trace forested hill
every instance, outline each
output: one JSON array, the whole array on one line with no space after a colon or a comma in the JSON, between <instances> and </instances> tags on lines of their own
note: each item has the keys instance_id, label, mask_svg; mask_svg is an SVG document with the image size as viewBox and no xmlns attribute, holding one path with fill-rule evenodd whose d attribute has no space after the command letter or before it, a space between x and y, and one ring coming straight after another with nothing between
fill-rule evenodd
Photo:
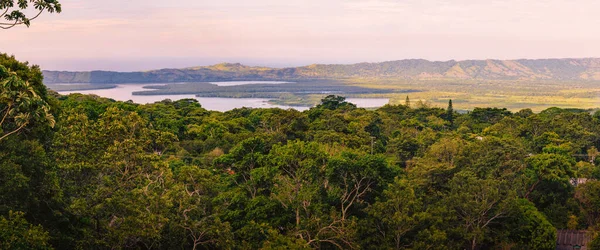
<instances>
[{"instance_id":1,"label":"forested hill","mask_svg":"<svg viewBox=\"0 0 600 250\"><path fill-rule=\"evenodd\" d=\"M446 109L431 107L419 101L402 105L387 105L376 110L358 108L340 96L325 96L318 105L302 112L292 109L236 109L223 113L206 110L197 99L169 100L143 105L81 94L61 95L45 88L39 70L0 53L0 147L0 249L142 249L146 250L161 249L449 249L529 249L546 250L557 249L557 230L582 230L592 241L586 248L600 250L600 111L550 108L536 114L527 108L515 113L500 108L477 108L468 113L456 113L450 99Z\"/></svg>"},{"instance_id":2,"label":"forested hill","mask_svg":"<svg viewBox=\"0 0 600 250\"><path fill-rule=\"evenodd\" d=\"M376 63L363 63L347 65L312 65L294 68L281 68L251 67L238 64L221 64L210 66L176 69L165 69L141 72L122 72L100 71L83 72L43 71L45 83L136 83L169 82L219 81L242 80L270 80L337 79L361 77L375 78L432 79L467 79L490 80L545 80L568 81L593 81L600 80L600 58L588 58L586 59L550 59L528 60L486 60L448 61L443 62L418 59L405 60Z\"/></svg>"}]
</instances>

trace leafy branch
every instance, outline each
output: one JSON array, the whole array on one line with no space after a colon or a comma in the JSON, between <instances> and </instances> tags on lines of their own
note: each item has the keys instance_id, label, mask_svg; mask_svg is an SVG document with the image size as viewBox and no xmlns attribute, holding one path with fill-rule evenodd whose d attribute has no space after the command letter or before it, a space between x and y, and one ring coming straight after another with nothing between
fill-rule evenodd
<instances>
[{"instance_id":1,"label":"leafy branch","mask_svg":"<svg viewBox=\"0 0 600 250\"><path fill-rule=\"evenodd\" d=\"M61 4L56 0L0 0L0 20L4 19L6 21L0 21L0 29L9 29L19 25L25 25L29 28L31 21L37 19L43 12L54 13L60 13L62 10ZM28 9L35 10L34 15L27 15L26 13Z\"/></svg>"},{"instance_id":2,"label":"leafy branch","mask_svg":"<svg viewBox=\"0 0 600 250\"><path fill-rule=\"evenodd\" d=\"M0 65L0 141L11 135L18 133L33 121L47 122L52 127L56 124L53 116L49 111L50 109L48 103L41 98L35 91L33 87L29 83L19 78L15 72L11 72L3 66Z\"/></svg>"}]
</instances>

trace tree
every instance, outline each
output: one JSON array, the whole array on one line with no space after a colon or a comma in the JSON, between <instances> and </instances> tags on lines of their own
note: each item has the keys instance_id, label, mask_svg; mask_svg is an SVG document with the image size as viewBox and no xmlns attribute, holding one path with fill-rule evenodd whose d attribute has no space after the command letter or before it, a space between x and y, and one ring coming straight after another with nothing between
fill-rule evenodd
<instances>
[{"instance_id":1,"label":"tree","mask_svg":"<svg viewBox=\"0 0 600 250\"><path fill-rule=\"evenodd\" d=\"M497 108L476 108L468 114L468 119L466 123L474 132L481 132L484 128L497 123L505 117L509 117L513 114L505 108L501 109Z\"/></svg>"},{"instance_id":2,"label":"tree","mask_svg":"<svg viewBox=\"0 0 600 250\"><path fill-rule=\"evenodd\" d=\"M340 108L344 108L348 107L352 108L356 108L356 105L353 104L345 101L345 97L333 95L330 95L321 100L321 104L316 107L321 107L327 109L334 110Z\"/></svg>"},{"instance_id":3,"label":"tree","mask_svg":"<svg viewBox=\"0 0 600 250\"><path fill-rule=\"evenodd\" d=\"M366 210L374 219L378 234L376 238L378 243L383 244L382 248L398 249L409 248L413 240L407 240L406 234L416 229L425 217L430 216L423 208L424 207L422 199L417 196L410 182L404 179L396 178L394 182L385 190L383 195L384 199L375 203Z\"/></svg>"},{"instance_id":4,"label":"tree","mask_svg":"<svg viewBox=\"0 0 600 250\"><path fill-rule=\"evenodd\" d=\"M387 146L388 155L392 155L395 157L395 161L401 166L405 166L406 162L415 156L417 152L420 148L420 146L418 142L415 138L410 135L406 133L399 133L397 137L391 139Z\"/></svg>"},{"instance_id":5,"label":"tree","mask_svg":"<svg viewBox=\"0 0 600 250\"><path fill-rule=\"evenodd\" d=\"M448 122L450 122L451 127L452 126L454 122L454 113L452 101L450 98L446 112L445 117Z\"/></svg>"},{"instance_id":6,"label":"tree","mask_svg":"<svg viewBox=\"0 0 600 250\"><path fill-rule=\"evenodd\" d=\"M188 247L195 250L202 247L209 248L224 248L231 236L229 223L223 223L218 217L214 206L212 200L217 193L217 188L218 180L209 171L193 166L183 166L175 177L178 183L173 192L175 208L170 214L171 217L169 223L175 228L179 228L183 229L183 238L185 238ZM180 232L180 230L171 230L175 232Z\"/></svg>"},{"instance_id":7,"label":"tree","mask_svg":"<svg viewBox=\"0 0 600 250\"><path fill-rule=\"evenodd\" d=\"M408 107L412 106L411 105L410 101L409 96L406 96L405 102L405 106Z\"/></svg>"},{"instance_id":8,"label":"tree","mask_svg":"<svg viewBox=\"0 0 600 250\"><path fill-rule=\"evenodd\" d=\"M595 164L596 159L600 154L600 153L596 147L592 146L591 148L587 150L588 158L589 156L589 161L591 164Z\"/></svg>"},{"instance_id":9,"label":"tree","mask_svg":"<svg viewBox=\"0 0 600 250\"><path fill-rule=\"evenodd\" d=\"M42 225L49 230L54 242L60 241L64 245L68 245L69 240L60 237L68 234L68 229L60 227L57 222L65 219L64 209L60 201L62 193L61 187L57 183L55 164L51 155L51 139L54 134L49 125L54 125L54 115L49 110L57 110L56 99L47 95L47 91L42 82L42 75L40 69L36 66L30 66L26 63L20 62L13 57L0 53L0 216L10 216L9 211L20 211L24 212L29 223Z\"/></svg>"},{"instance_id":10,"label":"tree","mask_svg":"<svg viewBox=\"0 0 600 250\"><path fill-rule=\"evenodd\" d=\"M269 156L270 165L277 168L280 173L276 176L272 195L273 199L279 201L284 208L293 214L295 218L295 226L291 228L289 233L302 240L307 242L307 246L319 248L323 245L333 246L342 249L356 248L353 238L355 230L355 221L347 221L337 209L329 206L323 201L321 196L328 185L328 181L324 178L328 157L316 143L306 143L299 141L293 141L284 146L274 146ZM364 191L364 186L360 189Z\"/></svg>"},{"instance_id":11,"label":"tree","mask_svg":"<svg viewBox=\"0 0 600 250\"><path fill-rule=\"evenodd\" d=\"M4 66L0 64L0 141L13 134L18 133L31 123L40 122L40 123L47 122L50 126L54 126L54 118L50 111L50 106L43 97L40 92L36 89L34 85L20 77L17 72L13 72ZM29 70L35 71L35 67ZM6 56L1 54L0 57Z\"/></svg>"},{"instance_id":12,"label":"tree","mask_svg":"<svg viewBox=\"0 0 600 250\"><path fill-rule=\"evenodd\" d=\"M62 11L61 4L56 0L0 0L0 20L4 19L6 21L0 21L0 29L9 29L18 25L25 25L29 28L31 21L37 18L44 12L54 13L55 12L59 13ZM33 15L27 15L25 11L32 9L36 11Z\"/></svg>"},{"instance_id":13,"label":"tree","mask_svg":"<svg viewBox=\"0 0 600 250\"><path fill-rule=\"evenodd\" d=\"M531 194L541 182L546 181L565 183L568 183L569 178L573 176L572 167L574 165L573 160L566 156L559 154L551 154L543 153L545 154L535 155L528 159L528 166L524 173L530 180L530 185L524 197L528 199Z\"/></svg>"},{"instance_id":14,"label":"tree","mask_svg":"<svg viewBox=\"0 0 600 250\"><path fill-rule=\"evenodd\" d=\"M303 218L302 213L310 214L309 209L314 199L317 199L318 193L323 184L322 171L327 161L327 157L316 143L307 144L303 142L297 141L284 146L275 146L271 152L269 159L272 165L278 168L280 173L276 178L276 183L273 192L273 198L279 201L284 207L292 210L295 215L295 223L297 227L300 227Z\"/></svg>"},{"instance_id":15,"label":"tree","mask_svg":"<svg viewBox=\"0 0 600 250\"><path fill-rule=\"evenodd\" d=\"M123 111L115 107L110 107L95 121L89 119L83 114L66 113L68 116L61 119L61 128L54 144L62 182L65 187L65 194L68 201L68 211L84 222L82 229L84 235L79 242L87 246L121 248L138 246L144 248L150 248L157 243L164 227L168 221L168 211L173 201L170 193L174 185L171 171L154 151L152 144L153 131L147 128L147 122L136 113Z\"/></svg>"},{"instance_id":16,"label":"tree","mask_svg":"<svg viewBox=\"0 0 600 250\"><path fill-rule=\"evenodd\" d=\"M489 241L491 234L495 231L491 229L502 219L510 215L511 209L511 201L516 198L516 194L511 190L507 188L506 183L493 179L479 179L472 173L468 171L464 171L456 174L449 184L450 192L446 197L445 203L449 205L454 211L461 226L457 229L467 243L464 247L474 250L479 248L483 242Z\"/></svg>"},{"instance_id":17,"label":"tree","mask_svg":"<svg viewBox=\"0 0 600 250\"><path fill-rule=\"evenodd\" d=\"M587 223L591 228L598 229L600 221L600 181L595 180L591 180L586 183L578 186L576 190L575 197L580 204L580 208L584 215Z\"/></svg>"},{"instance_id":18,"label":"tree","mask_svg":"<svg viewBox=\"0 0 600 250\"><path fill-rule=\"evenodd\" d=\"M505 223L507 230L509 233L509 241L517 245L514 249L525 249L548 250L556 248L556 230L543 214L537 210L534 204L524 199L517 199L514 204L514 211L511 215L510 219Z\"/></svg>"},{"instance_id":19,"label":"tree","mask_svg":"<svg viewBox=\"0 0 600 250\"><path fill-rule=\"evenodd\" d=\"M48 232L41 226L35 226L27 222L22 212L16 212L10 211L7 218L0 216L0 249L53 249L48 242L49 238Z\"/></svg>"},{"instance_id":20,"label":"tree","mask_svg":"<svg viewBox=\"0 0 600 250\"><path fill-rule=\"evenodd\" d=\"M254 137L242 141L230 151L231 152L218 158L214 161L215 165L223 168L222 170L230 172L232 176L232 179L236 186L242 187L246 189L251 198L255 198L263 189L261 186L261 180L256 178L257 171L255 170L261 167L261 161L268 149L263 139Z\"/></svg>"},{"instance_id":21,"label":"tree","mask_svg":"<svg viewBox=\"0 0 600 250\"><path fill-rule=\"evenodd\" d=\"M388 167L384 157L377 155L362 155L350 152L343 152L341 156L330 159L326 172L329 180L328 186L333 196L338 197L341 215L341 219L344 220L348 218L353 208L359 205L363 205L368 201L373 201L374 197L370 197L371 193L377 193L390 182L394 175L393 171Z\"/></svg>"}]
</instances>

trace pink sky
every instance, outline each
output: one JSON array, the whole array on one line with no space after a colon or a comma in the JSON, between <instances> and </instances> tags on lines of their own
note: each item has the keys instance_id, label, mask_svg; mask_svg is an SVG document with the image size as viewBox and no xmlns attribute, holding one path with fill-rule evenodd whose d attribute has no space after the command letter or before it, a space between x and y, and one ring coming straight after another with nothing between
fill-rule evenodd
<instances>
[{"instance_id":1,"label":"pink sky","mask_svg":"<svg viewBox=\"0 0 600 250\"><path fill-rule=\"evenodd\" d=\"M222 62L239 62L252 65L292 66L316 63L340 63L373 62L413 58L434 60L546 58L579 57L600 57L600 34L596 31L600 24L600 2L588 0L542 0L538 1L516 0L330 0L220 0L216 1L194 0L161 1L156 0L62 0L63 14L46 14L34 22L30 28L22 27L0 31L0 50L52 70L87 70L98 69L123 71L206 65Z\"/></svg>"}]
</instances>

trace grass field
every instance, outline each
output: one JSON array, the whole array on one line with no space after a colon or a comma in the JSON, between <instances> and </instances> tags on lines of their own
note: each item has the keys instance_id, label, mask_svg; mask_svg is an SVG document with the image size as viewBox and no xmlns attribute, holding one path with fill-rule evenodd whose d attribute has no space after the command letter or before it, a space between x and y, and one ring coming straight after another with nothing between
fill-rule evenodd
<instances>
[{"instance_id":1,"label":"grass field","mask_svg":"<svg viewBox=\"0 0 600 250\"><path fill-rule=\"evenodd\" d=\"M354 79L306 81L295 83L276 85L246 85L222 87L205 83L191 83L152 87L145 91L136 93L142 95L180 94L194 94L204 97L265 98L271 99L272 104L296 106L311 106L319 103L322 98L329 94L343 95L349 98L390 98L390 104L404 104L407 95L413 104L420 101L434 107L447 108L448 100L452 99L455 110L471 110L477 107L493 107L506 108L512 111L528 108L536 112L552 107L591 109L600 107L600 83L596 82L518 81L487 81L465 80L417 80L395 79L377 79L358 78ZM113 85L85 84L51 85L50 88L56 90L84 90L115 87Z\"/></svg>"},{"instance_id":2,"label":"grass field","mask_svg":"<svg viewBox=\"0 0 600 250\"><path fill-rule=\"evenodd\" d=\"M513 111L529 108L536 112L552 107L589 109L600 107L600 83L588 82L503 81L484 82L472 81L450 81L446 80L412 81L389 79L353 79L345 81L349 84L370 88L393 89L412 89L421 91L407 94L393 93L382 95L361 95L361 97L390 97L390 104L403 104L408 94L412 104L421 101L433 106L445 108L451 98L455 110L471 110L477 107L497 107L506 108Z\"/></svg>"}]
</instances>

